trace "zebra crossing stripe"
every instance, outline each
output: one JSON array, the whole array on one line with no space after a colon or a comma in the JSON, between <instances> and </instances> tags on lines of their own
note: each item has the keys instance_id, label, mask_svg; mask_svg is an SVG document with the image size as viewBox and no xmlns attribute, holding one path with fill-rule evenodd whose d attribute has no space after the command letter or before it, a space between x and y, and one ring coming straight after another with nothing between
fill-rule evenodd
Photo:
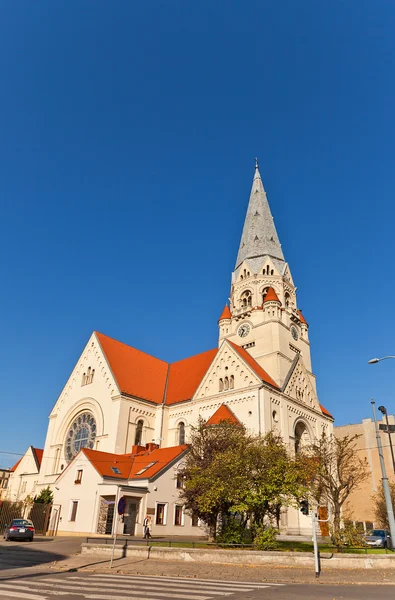
<instances>
[{"instance_id":1,"label":"zebra crossing stripe","mask_svg":"<svg viewBox=\"0 0 395 600\"><path fill-rule=\"evenodd\" d=\"M122 581L124 580L123 576L101 576L99 580L101 582L108 582L108 585L113 585L117 584L117 587L127 585L129 590L131 585L154 588L167 588L174 589L174 588L187 590L191 588L197 591L196 588L207 588L206 591L213 595L228 595L234 591L234 586L227 584L224 585L212 584L207 585L203 582L196 581L192 580L179 582L175 580L172 583L168 582L157 581L147 578L141 578L131 579L127 581ZM74 576L67 579L79 581L86 581L86 579ZM240 591L251 591L251 586L236 588ZM96 579L97 575L91 577Z\"/></svg>"},{"instance_id":2,"label":"zebra crossing stripe","mask_svg":"<svg viewBox=\"0 0 395 600\"><path fill-rule=\"evenodd\" d=\"M0 592L0 596L4 596L7 598L16 598L28 600L44 600L43 596L39 595L21 592L11 591L15 590L14 586L10 584L1 584ZM29 590L29 588L21 588L25 590ZM3 589L1 588L12 588L10 589Z\"/></svg>"},{"instance_id":3,"label":"zebra crossing stripe","mask_svg":"<svg viewBox=\"0 0 395 600\"><path fill-rule=\"evenodd\" d=\"M107 591L114 592L114 584L97 583L93 583L86 582L85 585L79 585L78 582L63 583L68 580L56 580L56 583L47 583L46 578L39 581L28 581L28 586L36 586L40 587L40 591L48 595L64 595L70 593L78 594L86 598L97 598L85 592L94 592L103 593ZM204 596L205 591L190 594L188 589L183 593L176 593L168 592L164 593L156 591L156 589L148 590L139 589L131 590L129 585L117 585L117 589L124 594L130 593L139 595L127 596L119 596L115 597L124 600L141 600L142 597L154 600L159 600L162 598L174 598L184 600L211 600L212 596ZM19 589L25 589L30 590L31 588L20 587ZM22 582L15 582L15 584L22 584ZM225 593L222 595L230 595L230 593ZM36 597L42 600L42 596ZM183 588L179 588L181 592ZM61 592L58 590L65 590Z\"/></svg>"},{"instance_id":4,"label":"zebra crossing stripe","mask_svg":"<svg viewBox=\"0 0 395 600\"><path fill-rule=\"evenodd\" d=\"M180 582L194 584L203 584L209 586L213 586L217 587L219 583L221 588L228 587L233 589L246 586L257 588L278 587L286 585L281 583L261 582L231 581L227 580L199 579L192 578L166 577L152 576L151 582L173 582L171 583ZM115 579L119 580L121 578L127 580L146 580L148 576L109 575L105 574L95 574L90 577L100 578Z\"/></svg>"}]
</instances>

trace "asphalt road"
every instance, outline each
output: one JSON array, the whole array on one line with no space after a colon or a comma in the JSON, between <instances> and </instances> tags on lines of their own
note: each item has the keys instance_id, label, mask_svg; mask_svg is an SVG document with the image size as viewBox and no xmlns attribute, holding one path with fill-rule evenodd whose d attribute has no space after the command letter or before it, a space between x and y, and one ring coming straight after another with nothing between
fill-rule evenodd
<instances>
[{"instance_id":1,"label":"asphalt road","mask_svg":"<svg viewBox=\"0 0 395 600\"><path fill-rule=\"evenodd\" d=\"M369 586L346 586L270 584L243 582L227 582L216 580L170 578L139 576L128 576L112 574L62 573L54 572L49 574L23 575L0 578L0 598L20 600L53 600L56 596L68 600L80 600L85 599L100 600L214 600L224 598L231 600L314 600L318 598L324 600L363 600L373 597L385 600L394 598L394 586L375 587Z\"/></svg>"}]
</instances>

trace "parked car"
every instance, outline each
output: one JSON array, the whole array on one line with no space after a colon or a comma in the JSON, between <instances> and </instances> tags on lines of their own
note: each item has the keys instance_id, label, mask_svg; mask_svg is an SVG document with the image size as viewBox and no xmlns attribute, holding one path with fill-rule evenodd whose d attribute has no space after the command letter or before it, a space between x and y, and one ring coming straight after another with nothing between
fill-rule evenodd
<instances>
[{"instance_id":1,"label":"parked car","mask_svg":"<svg viewBox=\"0 0 395 600\"><path fill-rule=\"evenodd\" d=\"M374 547L391 548L392 546L390 532L386 530L380 529L375 529L368 533L365 537L365 541L367 545Z\"/></svg>"},{"instance_id":2,"label":"parked car","mask_svg":"<svg viewBox=\"0 0 395 600\"><path fill-rule=\"evenodd\" d=\"M14 539L24 539L29 541L33 541L35 530L32 521L23 519L13 519L10 525L6 525L4 531L4 539L7 541Z\"/></svg>"}]
</instances>

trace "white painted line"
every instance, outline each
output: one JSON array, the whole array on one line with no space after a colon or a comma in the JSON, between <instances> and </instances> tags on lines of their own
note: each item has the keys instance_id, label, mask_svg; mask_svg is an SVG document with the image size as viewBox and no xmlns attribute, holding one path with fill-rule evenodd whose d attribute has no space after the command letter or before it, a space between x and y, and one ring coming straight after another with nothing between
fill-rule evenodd
<instances>
[{"instance_id":1,"label":"white painted line","mask_svg":"<svg viewBox=\"0 0 395 600\"><path fill-rule=\"evenodd\" d=\"M267 582L263 583L255 582L220 580L208 579L180 578L176 577L172 578L168 577L151 576L153 581L164 582L186 582L195 584L199 583L207 585L216 585L220 584L234 588L241 586L256 587L281 586L286 585L279 583L271 583ZM146 580L149 576L131 576L119 574L120 575L95 574L90 577L101 578L114 578L118 579L122 578L126 580Z\"/></svg>"},{"instance_id":2,"label":"white painted line","mask_svg":"<svg viewBox=\"0 0 395 600\"><path fill-rule=\"evenodd\" d=\"M5 596L8 598L18 598L28 600L46 600L42 595L30 594L17 591L10 591L9 589L4 590L1 588L11 588L11 590L15 589L13 585L9 584L2 584L0 591L0 596ZM21 588L24 589L29 589L27 588Z\"/></svg>"},{"instance_id":3,"label":"white painted line","mask_svg":"<svg viewBox=\"0 0 395 600\"><path fill-rule=\"evenodd\" d=\"M147 577L145 578L139 578L128 580L128 583L126 582L129 587L133 584L138 586L158 588L183 589L191 589L196 590L197 587L202 589L207 588L206 591L214 595L228 595L228 592L233 592L234 586L227 584L223 585L213 584L208 584L200 582L190 581L181 581L179 584L177 581L171 582L155 581L155 579L152 580ZM122 580L122 576L100 576L100 581L105 582L114 586L120 587L119 584ZM73 576L67 578L76 581L87 581L86 579L79 577ZM238 587L238 591L251 591L253 588L249 586L247 587ZM97 579L95 575L92 579Z\"/></svg>"},{"instance_id":4,"label":"white painted line","mask_svg":"<svg viewBox=\"0 0 395 600\"><path fill-rule=\"evenodd\" d=\"M49 580L41 579L42 580L33 582L29 581L29 585L37 586L41 586L41 590L47 594L56 594L56 590L52 590L51 588L57 588L57 590L69 590L69 593L73 592L88 598L89 596L82 592L82 590L87 591L103 592L108 591L113 593L115 585L93 583L90 585L79 585L75 582L69 584L61 582L57 579L57 583L45 583ZM204 596L199 593L189 594L189 589L184 593L163 593L157 592L155 588L151 591L136 589L130 590L130 585L123 585L121 586L116 586L119 590L126 594L130 592L135 594L138 593L140 598L144 596L150 599L169 598L178 598L182 600L210 600L213 596ZM122 598L125 600L129 600L129 596L121 596L118 598ZM225 593L222 595L230 595L230 593ZM43 585L48 587L43 589Z\"/></svg>"}]
</instances>

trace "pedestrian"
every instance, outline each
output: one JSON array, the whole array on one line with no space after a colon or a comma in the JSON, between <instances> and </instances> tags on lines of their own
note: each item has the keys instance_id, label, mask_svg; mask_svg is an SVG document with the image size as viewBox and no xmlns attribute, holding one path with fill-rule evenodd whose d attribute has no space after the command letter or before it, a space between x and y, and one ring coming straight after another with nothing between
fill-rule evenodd
<instances>
[{"instance_id":1,"label":"pedestrian","mask_svg":"<svg viewBox=\"0 0 395 600\"><path fill-rule=\"evenodd\" d=\"M149 515L146 515L143 522L144 532L144 539L148 539L151 538L151 532L150 534L151 524L151 517L150 519Z\"/></svg>"}]
</instances>

